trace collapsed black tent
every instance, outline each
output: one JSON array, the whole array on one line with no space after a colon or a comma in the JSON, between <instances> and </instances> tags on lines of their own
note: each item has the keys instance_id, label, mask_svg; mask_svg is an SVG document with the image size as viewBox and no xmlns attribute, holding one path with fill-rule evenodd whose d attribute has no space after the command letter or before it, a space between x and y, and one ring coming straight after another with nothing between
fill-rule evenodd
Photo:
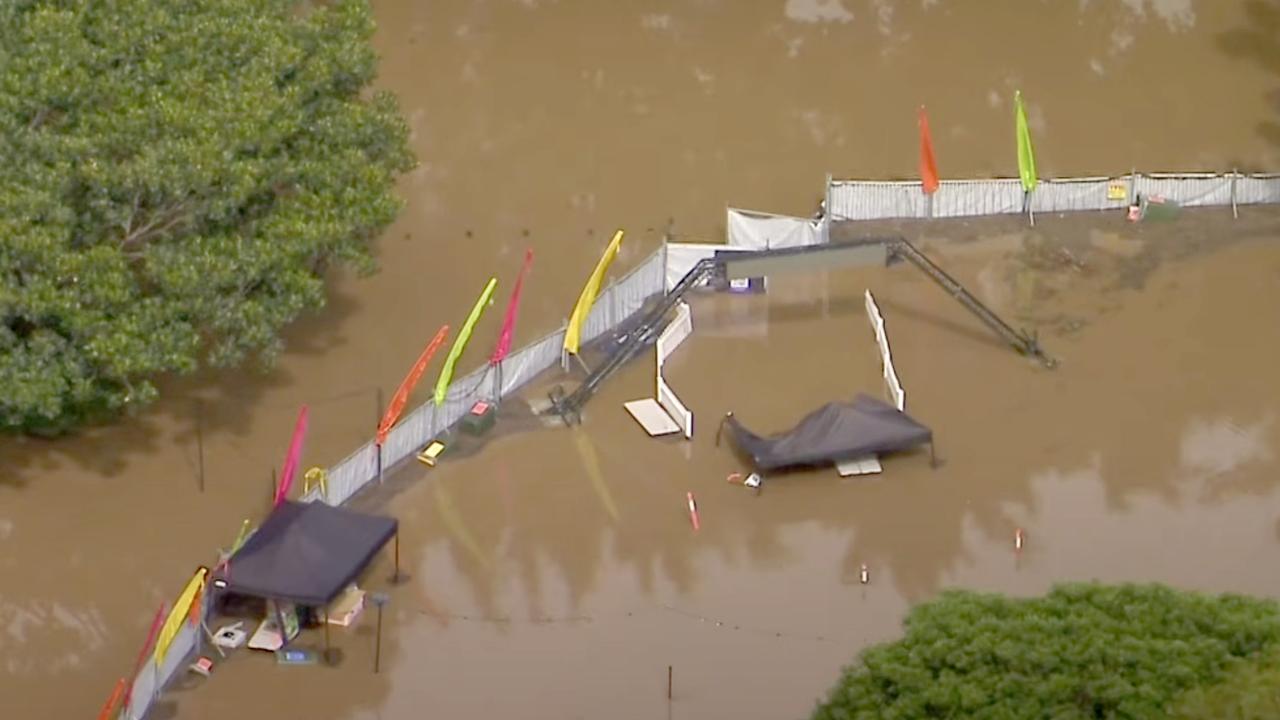
<instances>
[{"instance_id":1,"label":"collapsed black tent","mask_svg":"<svg viewBox=\"0 0 1280 720\"><path fill-rule=\"evenodd\" d=\"M745 428L732 414L726 416L725 421L737 446L750 456L758 469L767 470L796 466L813 465L904 450L932 442L932 431L887 403L860 393L852 403L838 402L828 403L805 417L791 430L768 437L762 437Z\"/></svg>"},{"instance_id":2,"label":"collapsed black tent","mask_svg":"<svg viewBox=\"0 0 1280 720\"><path fill-rule=\"evenodd\" d=\"M226 583L226 590L235 593L314 606L327 606L369 563L373 557L398 531L398 524L395 518L368 515L320 503L284 502L273 511L261 526L230 559L228 570L219 578Z\"/></svg>"}]
</instances>

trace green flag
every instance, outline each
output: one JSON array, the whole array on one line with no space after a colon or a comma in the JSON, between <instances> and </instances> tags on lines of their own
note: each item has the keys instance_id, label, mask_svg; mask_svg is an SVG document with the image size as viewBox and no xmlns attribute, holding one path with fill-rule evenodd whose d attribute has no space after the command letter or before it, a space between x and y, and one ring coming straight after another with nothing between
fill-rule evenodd
<instances>
[{"instance_id":1,"label":"green flag","mask_svg":"<svg viewBox=\"0 0 1280 720\"><path fill-rule=\"evenodd\" d=\"M1030 192L1035 188L1038 182L1033 148L1020 91L1016 91L1015 96L1015 114L1017 151L1020 179L1025 192Z\"/></svg>"},{"instance_id":2,"label":"green flag","mask_svg":"<svg viewBox=\"0 0 1280 720\"><path fill-rule=\"evenodd\" d=\"M456 338L447 357L434 390L434 401L437 406L443 404L457 362L470 338L472 331L489 303L496 286L496 278L490 278L467 319Z\"/></svg>"}]
</instances>

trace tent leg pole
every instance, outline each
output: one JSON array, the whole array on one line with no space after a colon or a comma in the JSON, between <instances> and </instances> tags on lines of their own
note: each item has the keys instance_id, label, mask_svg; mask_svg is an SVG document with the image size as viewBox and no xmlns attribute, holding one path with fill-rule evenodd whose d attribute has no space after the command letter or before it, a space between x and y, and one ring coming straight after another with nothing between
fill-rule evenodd
<instances>
[{"instance_id":1,"label":"tent leg pole","mask_svg":"<svg viewBox=\"0 0 1280 720\"><path fill-rule=\"evenodd\" d=\"M329 616L327 606L324 611L324 662L327 666L331 664L330 632L329 625Z\"/></svg>"},{"instance_id":2,"label":"tent leg pole","mask_svg":"<svg viewBox=\"0 0 1280 720\"><path fill-rule=\"evenodd\" d=\"M397 584L403 580L400 569L400 549L399 536L398 531L394 537L394 573L391 580L393 584Z\"/></svg>"}]
</instances>

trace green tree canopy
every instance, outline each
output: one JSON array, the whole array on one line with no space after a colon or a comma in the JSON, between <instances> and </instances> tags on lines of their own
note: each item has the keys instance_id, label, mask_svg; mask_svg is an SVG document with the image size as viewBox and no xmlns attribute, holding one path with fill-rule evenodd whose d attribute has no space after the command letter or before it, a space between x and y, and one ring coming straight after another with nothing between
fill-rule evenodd
<instances>
[{"instance_id":1,"label":"green tree canopy","mask_svg":"<svg viewBox=\"0 0 1280 720\"><path fill-rule=\"evenodd\" d=\"M281 349L280 330L304 310L324 305L324 270L337 262L371 271L370 241L400 210L393 180L414 164L407 147L407 129L391 96L368 92L377 60L369 42L374 26L366 0L337 0L312 9L288 0L10 0L0 4L0 428L52 432L150 400L157 393L149 380L159 373L192 371L201 361L227 366L254 354L269 363Z\"/></svg>"},{"instance_id":2,"label":"green tree canopy","mask_svg":"<svg viewBox=\"0 0 1280 720\"><path fill-rule=\"evenodd\" d=\"M1163 718L1180 706L1187 717L1196 717L1196 709L1220 701L1215 693L1186 698L1186 692L1213 686L1231 676L1239 684L1276 677L1274 672L1241 670L1244 666L1266 660L1280 644L1280 613L1274 602L1227 595L1217 597L1181 592L1160 586L1061 585L1044 598L1020 599L967 592L951 592L910 612L903 640L866 650L859 663L847 669L830 696L812 715L815 720L962 718Z\"/></svg>"}]
</instances>

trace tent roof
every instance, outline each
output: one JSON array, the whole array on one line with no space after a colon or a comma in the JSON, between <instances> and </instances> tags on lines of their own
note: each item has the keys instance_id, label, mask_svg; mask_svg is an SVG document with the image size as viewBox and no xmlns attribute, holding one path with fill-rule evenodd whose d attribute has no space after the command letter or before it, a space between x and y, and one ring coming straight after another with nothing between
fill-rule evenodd
<instances>
[{"instance_id":1,"label":"tent roof","mask_svg":"<svg viewBox=\"0 0 1280 720\"><path fill-rule=\"evenodd\" d=\"M229 567L222 577L231 592L316 606L326 605L351 582L398 530L398 520L388 517L368 515L318 502L304 503L290 501L279 505L230 560Z\"/></svg>"},{"instance_id":2,"label":"tent roof","mask_svg":"<svg viewBox=\"0 0 1280 720\"><path fill-rule=\"evenodd\" d=\"M791 430L768 437L761 437L748 430L731 414L726 419L737 446L751 456L758 469L767 470L791 466L810 465L908 449L932 441L932 431L887 403L860 393L852 403L842 402L828 403L805 417Z\"/></svg>"}]
</instances>

